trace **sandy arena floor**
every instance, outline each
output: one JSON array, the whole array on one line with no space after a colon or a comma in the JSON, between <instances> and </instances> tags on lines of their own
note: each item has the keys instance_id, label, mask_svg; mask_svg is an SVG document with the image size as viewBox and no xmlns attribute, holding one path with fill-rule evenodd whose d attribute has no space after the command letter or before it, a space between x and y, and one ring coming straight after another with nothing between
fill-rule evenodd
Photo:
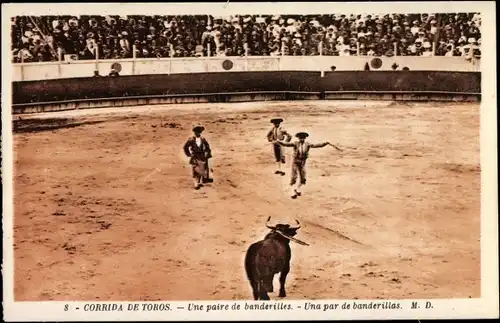
<instances>
[{"instance_id":1,"label":"sandy arena floor","mask_svg":"<svg viewBox=\"0 0 500 323\"><path fill-rule=\"evenodd\" d=\"M480 222L479 104L306 101L302 102L264 102L229 104L198 104L59 112L35 116L46 120L30 120L24 116L14 137L15 157L15 300L208 300L251 299L251 290L244 273L243 260L248 245L266 235L265 222L268 216L288 221L298 218L304 224L296 237L311 244L305 247L292 242L292 264L287 283L288 299L464 298L480 296ZM308 163L308 183L299 199L291 200L288 195L291 149L287 149L286 176L276 175L271 146L265 139L270 117L285 117L284 126L291 132L309 130L311 142L330 141L344 148L343 154L330 147L313 150ZM196 192L192 187L189 167L181 149L196 121L206 125L205 135L213 148L214 183ZM275 293L269 294L273 300L277 298L278 277L275 277Z\"/></svg>"}]
</instances>

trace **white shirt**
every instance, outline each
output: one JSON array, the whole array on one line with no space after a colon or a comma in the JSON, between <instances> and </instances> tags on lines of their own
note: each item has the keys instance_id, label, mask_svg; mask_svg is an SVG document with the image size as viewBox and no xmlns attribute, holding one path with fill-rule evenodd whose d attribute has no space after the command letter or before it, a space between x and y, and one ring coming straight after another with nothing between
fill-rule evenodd
<instances>
[{"instance_id":1,"label":"white shirt","mask_svg":"<svg viewBox=\"0 0 500 323\"><path fill-rule=\"evenodd\" d=\"M339 52L339 56L351 56L350 53L350 51L346 51L345 49Z\"/></svg>"},{"instance_id":2,"label":"white shirt","mask_svg":"<svg viewBox=\"0 0 500 323\"><path fill-rule=\"evenodd\" d=\"M202 143L202 141L200 137L196 137L196 139L195 140L198 147L201 147Z\"/></svg>"},{"instance_id":3,"label":"white shirt","mask_svg":"<svg viewBox=\"0 0 500 323\"><path fill-rule=\"evenodd\" d=\"M120 39L120 41L119 42L122 49L129 50L129 43L127 39Z\"/></svg>"}]
</instances>

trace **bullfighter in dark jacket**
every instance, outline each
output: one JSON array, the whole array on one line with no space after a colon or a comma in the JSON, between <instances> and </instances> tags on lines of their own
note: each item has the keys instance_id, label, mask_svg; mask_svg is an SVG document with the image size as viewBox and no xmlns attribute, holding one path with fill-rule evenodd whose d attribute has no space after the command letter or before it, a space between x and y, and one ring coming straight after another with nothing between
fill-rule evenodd
<instances>
[{"instance_id":1,"label":"bullfighter in dark jacket","mask_svg":"<svg viewBox=\"0 0 500 323\"><path fill-rule=\"evenodd\" d=\"M193 129L194 135L187 140L183 148L185 155L190 158L189 162L192 167L192 177L193 175L195 189L198 189L203 186L203 183L212 182L212 179L210 179L209 174L208 160L212 157L211 150L210 146L208 142L201 134L205 129L203 126L195 126Z\"/></svg>"}]
</instances>

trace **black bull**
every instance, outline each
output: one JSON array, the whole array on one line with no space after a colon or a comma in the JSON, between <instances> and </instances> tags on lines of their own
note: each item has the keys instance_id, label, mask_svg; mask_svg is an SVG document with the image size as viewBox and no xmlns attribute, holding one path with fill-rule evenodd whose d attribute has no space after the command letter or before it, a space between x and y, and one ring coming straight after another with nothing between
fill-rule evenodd
<instances>
[{"instance_id":1,"label":"black bull","mask_svg":"<svg viewBox=\"0 0 500 323\"><path fill-rule=\"evenodd\" d=\"M298 227L291 227L287 224L278 224L274 226L265 225L272 230L266 235L264 239L253 244L248 248L245 259L245 269L253 291L254 300L269 300L268 292L273 292L273 279L275 274L281 273L279 280L280 286L279 297L286 297L285 283L287 275L290 270L290 262L291 256L290 239L285 236L292 237L297 234L297 230L300 228L300 224L297 220Z\"/></svg>"}]
</instances>

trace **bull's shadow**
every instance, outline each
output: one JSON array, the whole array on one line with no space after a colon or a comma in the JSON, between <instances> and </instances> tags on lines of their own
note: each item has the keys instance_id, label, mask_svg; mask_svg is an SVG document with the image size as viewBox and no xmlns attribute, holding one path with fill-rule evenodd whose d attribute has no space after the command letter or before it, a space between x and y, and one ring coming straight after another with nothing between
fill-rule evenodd
<instances>
[{"instance_id":1,"label":"bull's shadow","mask_svg":"<svg viewBox=\"0 0 500 323\"><path fill-rule=\"evenodd\" d=\"M279 278L280 284L279 297L286 297L286 291L285 286L286 278L290 270L290 264L291 254L290 241L292 240L301 244L308 245L300 240L292 238L297 234L297 230L301 227L300 223L296 220L297 226L293 227L288 224L278 224L274 226L269 225L270 216L267 221L266 225L271 231L267 234L263 240L253 243L248 249L245 258L245 267L246 273L253 291L254 300L270 300L268 293L273 291L273 280L275 274L281 273Z\"/></svg>"}]
</instances>

